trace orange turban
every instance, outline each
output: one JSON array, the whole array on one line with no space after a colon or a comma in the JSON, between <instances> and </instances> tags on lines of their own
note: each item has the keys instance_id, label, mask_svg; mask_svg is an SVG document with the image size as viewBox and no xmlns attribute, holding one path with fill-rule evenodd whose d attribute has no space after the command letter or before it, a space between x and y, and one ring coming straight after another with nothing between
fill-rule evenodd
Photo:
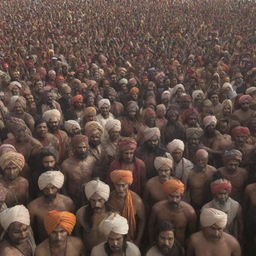
<instances>
[{"instance_id":1,"label":"orange turban","mask_svg":"<svg viewBox=\"0 0 256 256\"><path fill-rule=\"evenodd\" d=\"M74 104L74 103L79 101L83 101L83 99L84 99L82 95L77 95L73 97L72 96L71 103Z\"/></svg>"},{"instance_id":2,"label":"orange turban","mask_svg":"<svg viewBox=\"0 0 256 256\"><path fill-rule=\"evenodd\" d=\"M218 193L222 190L226 190L229 193L231 193L232 187L231 183L229 183L231 182L225 179L218 179L211 183L211 186L210 184L212 194L214 194Z\"/></svg>"},{"instance_id":3,"label":"orange turban","mask_svg":"<svg viewBox=\"0 0 256 256\"><path fill-rule=\"evenodd\" d=\"M130 89L129 94L138 94L140 92L139 88L135 87L134 87Z\"/></svg>"},{"instance_id":4,"label":"orange turban","mask_svg":"<svg viewBox=\"0 0 256 256\"><path fill-rule=\"evenodd\" d=\"M122 181L128 184L129 185L131 185L133 182L133 176L131 171L127 170L115 170L110 173L110 177L112 182L115 183L119 181Z\"/></svg>"},{"instance_id":5,"label":"orange turban","mask_svg":"<svg viewBox=\"0 0 256 256\"><path fill-rule=\"evenodd\" d=\"M170 179L163 183L163 189L166 195L168 195L172 193L177 193L184 194L184 185L180 180L172 178L173 179Z\"/></svg>"},{"instance_id":6,"label":"orange turban","mask_svg":"<svg viewBox=\"0 0 256 256\"><path fill-rule=\"evenodd\" d=\"M87 115L91 114L96 116L97 112L95 108L96 107L88 107L86 108L85 108L84 112L84 116L89 116Z\"/></svg>"},{"instance_id":7,"label":"orange turban","mask_svg":"<svg viewBox=\"0 0 256 256\"><path fill-rule=\"evenodd\" d=\"M66 211L62 211L52 210L53 211L49 211L44 217L44 226L49 236L55 228L59 225L67 231L69 235L70 235L76 223L76 217L75 215L71 213Z\"/></svg>"}]
</instances>

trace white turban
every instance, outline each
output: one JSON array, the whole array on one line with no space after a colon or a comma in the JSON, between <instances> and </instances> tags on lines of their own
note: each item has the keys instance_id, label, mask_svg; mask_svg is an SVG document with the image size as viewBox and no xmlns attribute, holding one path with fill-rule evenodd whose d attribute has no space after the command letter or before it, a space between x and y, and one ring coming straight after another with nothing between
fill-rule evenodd
<instances>
[{"instance_id":1,"label":"white turban","mask_svg":"<svg viewBox=\"0 0 256 256\"><path fill-rule=\"evenodd\" d=\"M59 171L48 171L41 174L38 179L38 185L40 190L42 190L50 184L51 184L57 188L59 189L62 188L62 187L64 183L64 175Z\"/></svg>"},{"instance_id":2,"label":"white turban","mask_svg":"<svg viewBox=\"0 0 256 256\"><path fill-rule=\"evenodd\" d=\"M49 119L56 118L60 121L61 117L61 113L56 109L50 109L52 110L48 110L44 112L42 118L43 116L43 119L47 122L51 120Z\"/></svg>"},{"instance_id":3,"label":"white turban","mask_svg":"<svg viewBox=\"0 0 256 256\"><path fill-rule=\"evenodd\" d=\"M84 187L85 194L88 200L89 200L94 193L96 193L106 201L108 201L110 192L110 190L109 186L105 183L99 180L93 180L85 184L85 189Z\"/></svg>"},{"instance_id":4,"label":"white turban","mask_svg":"<svg viewBox=\"0 0 256 256\"><path fill-rule=\"evenodd\" d=\"M171 96L171 92L168 90L167 90L163 91L163 93L161 95L161 99L162 99L166 98L170 100Z\"/></svg>"},{"instance_id":5,"label":"white turban","mask_svg":"<svg viewBox=\"0 0 256 256\"><path fill-rule=\"evenodd\" d=\"M164 167L167 168L171 168L172 170L173 166L173 161L171 159L164 157L156 157L154 161L154 166L156 170L157 170Z\"/></svg>"},{"instance_id":6,"label":"white turban","mask_svg":"<svg viewBox=\"0 0 256 256\"><path fill-rule=\"evenodd\" d=\"M107 121L105 127L106 131L108 132L113 129L118 130L116 131L121 131L121 122L117 119L111 119Z\"/></svg>"},{"instance_id":7,"label":"white turban","mask_svg":"<svg viewBox=\"0 0 256 256\"><path fill-rule=\"evenodd\" d=\"M210 125L210 124L214 124L215 127L217 123L217 120L215 116L211 115L204 117L203 121L204 127L206 127Z\"/></svg>"},{"instance_id":8,"label":"white turban","mask_svg":"<svg viewBox=\"0 0 256 256\"><path fill-rule=\"evenodd\" d=\"M81 128L78 122L74 120L67 120L69 121L65 121L64 126L64 127L67 132L71 132L73 128L77 128L81 130Z\"/></svg>"},{"instance_id":9,"label":"white turban","mask_svg":"<svg viewBox=\"0 0 256 256\"><path fill-rule=\"evenodd\" d=\"M12 87L16 86L21 89L22 87L21 83L20 83L17 81L12 81L9 85L10 88L14 88Z\"/></svg>"},{"instance_id":10,"label":"white turban","mask_svg":"<svg viewBox=\"0 0 256 256\"><path fill-rule=\"evenodd\" d=\"M30 217L28 209L23 205L16 205L16 206L3 210L0 214L0 223L4 230L7 230L11 223L12 224L14 222L18 222L26 225L30 225Z\"/></svg>"},{"instance_id":11,"label":"white turban","mask_svg":"<svg viewBox=\"0 0 256 256\"><path fill-rule=\"evenodd\" d=\"M256 87L252 86L252 87L247 88L245 94L249 94L250 95L256 92Z\"/></svg>"},{"instance_id":12,"label":"white turban","mask_svg":"<svg viewBox=\"0 0 256 256\"><path fill-rule=\"evenodd\" d=\"M183 141L178 139L176 139L172 140L169 144L168 142L167 148L170 153L171 153L177 149L182 150L180 151L184 151L184 143Z\"/></svg>"},{"instance_id":13,"label":"white turban","mask_svg":"<svg viewBox=\"0 0 256 256\"><path fill-rule=\"evenodd\" d=\"M145 129L143 134L144 142L145 142L151 139L152 137L157 136L158 139L160 139L160 131L158 127L154 127L152 128L147 128Z\"/></svg>"},{"instance_id":14,"label":"white turban","mask_svg":"<svg viewBox=\"0 0 256 256\"><path fill-rule=\"evenodd\" d=\"M227 221L227 214L219 210L212 208L203 208L200 215L200 223L202 227L210 227L214 225L216 225L221 228L223 229L226 227Z\"/></svg>"},{"instance_id":15,"label":"white turban","mask_svg":"<svg viewBox=\"0 0 256 256\"><path fill-rule=\"evenodd\" d=\"M232 84L231 84L227 82L225 82L222 87L223 89L227 89L228 88L232 90L233 90Z\"/></svg>"},{"instance_id":16,"label":"white turban","mask_svg":"<svg viewBox=\"0 0 256 256\"><path fill-rule=\"evenodd\" d=\"M119 80L118 84L120 85L124 84L128 84L128 80L125 78L123 78Z\"/></svg>"},{"instance_id":17,"label":"white turban","mask_svg":"<svg viewBox=\"0 0 256 256\"><path fill-rule=\"evenodd\" d=\"M201 90L196 90L194 91L193 91L192 95L192 99L195 100L198 96L198 95L202 94L204 97L204 92Z\"/></svg>"},{"instance_id":18,"label":"white turban","mask_svg":"<svg viewBox=\"0 0 256 256\"><path fill-rule=\"evenodd\" d=\"M178 89L182 89L183 92L185 92L185 86L184 88L183 84L178 84L174 86L171 93L172 93L172 95L173 97L176 93Z\"/></svg>"},{"instance_id":19,"label":"white turban","mask_svg":"<svg viewBox=\"0 0 256 256\"><path fill-rule=\"evenodd\" d=\"M110 106L111 105L109 99L104 98L102 99L98 102L99 109L100 108L104 105L106 104L106 105Z\"/></svg>"},{"instance_id":20,"label":"white turban","mask_svg":"<svg viewBox=\"0 0 256 256\"><path fill-rule=\"evenodd\" d=\"M115 215L111 215L106 219L105 219L101 225L101 228L104 234L107 236L112 232L123 235L125 235L128 233L129 227L128 223L126 218L123 217L118 214L113 214Z\"/></svg>"}]
</instances>

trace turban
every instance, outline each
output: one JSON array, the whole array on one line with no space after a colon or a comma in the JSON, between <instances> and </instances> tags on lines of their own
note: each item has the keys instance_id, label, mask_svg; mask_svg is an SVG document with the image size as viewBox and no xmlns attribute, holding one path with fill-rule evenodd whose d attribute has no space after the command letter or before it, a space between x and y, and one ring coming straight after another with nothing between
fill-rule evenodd
<instances>
[{"instance_id":1,"label":"turban","mask_svg":"<svg viewBox=\"0 0 256 256\"><path fill-rule=\"evenodd\" d=\"M121 138L118 142L118 147L120 151L133 150L135 150L137 146L137 143L135 139L130 137L125 137Z\"/></svg>"},{"instance_id":2,"label":"turban","mask_svg":"<svg viewBox=\"0 0 256 256\"><path fill-rule=\"evenodd\" d=\"M172 113L175 113L177 116L179 113L179 109L178 105L174 104L172 104L168 107L167 112L167 117L170 112Z\"/></svg>"},{"instance_id":3,"label":"turban","mask_svg":"<svg viewBox=\"0 0 256 256\"><path fill-rule=\"evenodd\" d=\"M80 130L81 130L81 128L78 122L74 120L67 120L69 121L65 121L64 126L65 130L70 133L72 130L72 129L77 128Z\"/></svg>"},{"instance_id":4,"label":"turban","mask_svg":"<svg viewBox=\"0 0 256 256\"><path fill-rule=\"evenodd\" d=\"M231 193L232 187L231 183L229 183L231 182L225 179L218 179L211 183L211 190L212 194L214 194L218 193L223 190L225 190L229 193Z\"/></svg>"},{"instance_id":5,"label":"turban","mask_svg":"<svg viewBox=\"0 0 256 256\"><path fill-rule=\"evenodd\" d=\"M124 78L123 78L119 80L118 84L120 85L124 84L128 84L128 80Z\"/></svg>"},{"instance_id":6,"label":"turban","mask_svg":"<svg viewBox=\"0 0 256 256\"><path fill-rule=\"evenodd\" d=\"M242 95L239 99L239 101L238 99L239 104L245 103L243 102L248 101L250 104L252 100L252 97L249 95Z\"/></svg>"},{"instance_id":7,"label":"turban","mask_svg":"<svg viewBox=\"0 0 256 256\"><path fill-rule=\"evenodd\" d=\"M4 186L1 182L0 185L0 203L5 202L7 193L8 193L8 189L5 187Z\"/></svg>"},{"instance_id":8,"label":"turban","mask_svg":"<svg viewBox=\"0 0 256 256\"><path fill-rule=\"evenodd\" d=\"M225 82L222 87L223 89L227 89L228 88L233 91L233 88L231 84L227 82Z\"/></svg>"},{"instance_id":9,"label":"turban","mask_svg":"<svg viewBox=\"0 0 256 256\"><path fill-rule=\"evenodd\" d=\"M76 223L76 217L75 215L71 213L66 211L62 211L52 210L53 211L49 211L44 217L44 226L49 236L55 228L59 225L68 232L69 236L71 234L74 227Z\"/></svg>"},{"instance_id":10,"label":"turban","mask_svg":"<svg viewBox=\"0 0 256 256\"><path fill-rule=\"evenodd\" d=\"M7 230L10 225L14 222L18 222L24 224L28 226L30 225L30 217L28 209L23 205L16 205L16 206L3 210L0 214L0 223L4 230Z\"/></svg>"},{"instance_id":11,"label":"turban","mask_svg":"<svg viewBox=\"0 0 256 256\"><path fill-rule=\"evenodd\" d=\"M162 168L167 168L172 169L173 167L173 162L170 158L162 157L156 157L154 160L154 166L156 170L158 170Z\"/></svg>"},{"instance_id":12,"label":"turban","mask_svg":"<svg viewBox=\"0 0 256 256\"><path fill-rule=\"evenodd\" d=\"M105 105L110 106L111 106L109 99L106 99L105 98L101 99L98 103L99 108L100 108Z\"/></svg>"},{"instance_id":13,"label":"turban","mask_svg":"<svg viewBox=\"0 0 256 256\"><path fill-rule=\"evenodd\" d=\"M139 94L140 90L138 89L140 88L134 87L130 89L129 94Z\"/></svg>"},{"instance_id":14,"label":"turban","mask_svg":"<svg viewBox=\"0 0 256 256\"><path fill-rule=\"evenodd\" d=\"M219 210L212 208L203 208L200 215L200 223L202 227L210 227L214 225L216 225L221 228L223 229L226 227L227 221L227 214Z\"/></svg>"},{"instance_id":15,"label":"turban","mask_svg":"<svg viewBox=\"0 0 256 256\"><path fill-rule=\"evenodd\" d=\"M19 102L24 110L25 108L26 110L26 101L24 97L20 96L13 96L10 98L10 102L9 104L11 112L15 106L16 102Z\"/></svg>"},{"instance_id":16,"label":"turban","mask_svg":"<svg viewBox=\"0 0 256 256\"><path fill-rule=\"evenodd\" d=\"M177 149L182 150L180 151L184 151L184 143L183 141L178 139L174 139L174 140L169 143L168 142L167 148L170 153L171 153Z\"/></svg>"},{"instance_id":17,"label":"turban","mask_svg":"<svg viewBox=\"0 0 256 256\"><path fill-rule=\"evenodd\" d=\"M196 116L198 119L199 115L199 114L197 110L193 108L188 108L190 109L185 110L183 114L183 122L185 125L188 121L189 117L194 116Z\"/></svg>"},{"instance_id":18,"label":"turban","mask_svg":"<svg viewBox=\"0 0 256 256\"><path fill-rule=\"evenodd\" d=\"M71 145L74 147L75 147L81 143L86 143L88 146L88 137L84 135L74 135L76 136L72 137L71 141Z\"/></svg>"},{"instance_id":19,"label":"turban","mask_svg":"<svg viewBox=\"0 0 256 256\"><path fill-rule=\"evenodd\" d=\"M40 190L42 190L48 186L50 184L54 186L59 189L61 189L64 183L64 175L59 171L48 171L41 174L38 179L38 186Z\"/></svg>"},{"instance_id":20,"label":"turban","mask_svg":"<svg viewBox=\"0 0 256 256\"><path fill-rule=\"evenodd\" d=\"M231 132L231 135L234 136L241 134L243 134L249 136L250 134L249 128L248 127L238 126L234 128L233 128Z\"/></svg>"},{"instance_id":21,"label":"turban","mask_svg":"<svg viewBox=\"0 0 256 256\"><path fill-rule=\"evenodd\" d=\"M166 99L170 100L171 96L171 92L167 90L163 91L163 93L161 95L161 99L164 100L162 99Z\"/></svg>"},{"instance_id":22,"label":"turban","mask_svg":"<svg viewBox=\"0 0 256 256\"><path fill-rule=\"evenodd\" d=\"M91 196L95 194L96 193L106 201L108 201L110 192L110 187L105 183L99 180L93 180L85 184L85 189L84 187L85 194L88 200L92 197Z\"/></svg>"},{"instance_id":23,"label":"turban","mask_svg":"<svg viewBox=\"0 0 256 256\"><path fill-rule=\"evenodd\" d=\"M242 161L242 154L239 150L233 149L231 150L227 150L225 151L223 156L224 160L224 162L227 162L231 160L236 160L240 162Z\"/></svg>"},{"instance_id":24,"label":"turban","mask_svg":"<svg viewBox=\"0 0 256 256\"><path fill-rule=\"evenodd\" d=\"M71 99L71 103L73 104L80 101L84 101L82 100L84 99L82 95L75 95L77 96L73 96Z\"/></svg>"},{"instance_id":25,"label":"turban","mask_svg":"<svg viewBox=\"0 0 256 256\"><path fill-rule=\"evenodd\" d=\"M19 118L11 117L10 120L7 121L7 127L11 133L15 133L14 134L21 129L25 130L27 134L31 135L31 131L30 130L27 126L25 122L21 119Z\"/></svg>"},{"instance_id":26,"label":"turban","mask_svg":"<svg viewBox=\"0 0 256 256\"><path fill-rule=\"evenodd\" d=\"M59 122L61 118L61 113L56 109L50 109L52 110L48 110L43 113L43 116L42 116L45 121L48 122L53 118L56 118Z\"/></svg>"},{"instance_id":27,"label":"turban","mask_svg":"<svg viewBox=\"0 0 256 256\"><path fill-rule=\"evenodd\" d=\"M222 111L224 107L229 106L231 109L232 112L233 105L231 100L229 99L225 99L222 103Z\"/></svg>"},{"instance_id":28,"label":"turban","mask_svg":"<svg viewBox=\"0 0 256 256\"><path fill-rule=\"evenodd\" d=\"M203 121L204 127L206 127L212 124L214 124L215 127L217 123L217 121L216 117L212 115L207 115L209 116L204 117Z\"/></svg>"},{"instance_id":29,"label":"turban","mask_svg":"<svg viewBox=\"0 0 256 256\"><path fill-rule=\"evenodd\" d=\"M129 101L126 106L127 111L132 111L130 110L138 111L139 109L138 104L134 101Z\"/></svg>"},{"instance_id":30,"label":"turban","mask_svg":"<svg viewBox=\"0 0 256 256\"><path fill-rule=\"evenodd\" d=\"M107 236L112 232L123 235L125 235L128 233L129 227L128 223L126 218L123 217L116 213L111 215L108 218L103 221L101 225L101 229L106 236Z\"/></svg>"},{"instance_id":31,"label":"turban","mask_svg":"<svg viewBox=\"0 0 256 256\"><path fill-rule=\"evenodd\" d=\"M163 189L165 194L168 195L174 193L184 194L184 189L185 191L184 185L180 180L173 178L172 178L168 180L163 183Z\"/></svg>"},{"instance_id":32,"label":"turban","mask_svg":"<svg viewBox=\"0 0 256 256\"><path fill-rule=\"evenodd\" d=\"M195 100L198 96L199 95L201 94L204 98L204 92L201 90L196 90L194 91L193 91L192 95L192 99Z\"/></svg>"},{"instance_id":33,"label":"turban","mask_svg":"<svg viewBox=\"0 0 256 256\"><path fill-rule=\"evenodd\" d=\"M13 81L9 84L9 88L11 91L14 87L18 87L20 90L22 87L21 83L17 82L19 81Z\"/></svg>"},{"instance_id":34,"label":"turban","mask_svg":"<svg viewBox=\"0 0 256 256\"><path fill-rule=\"evenodd\" d=\"M49 70L48 73L49 76L55 76L56 74L57 73L53 70Z\"/></svg>"},{"instance_id":35,"label":"turban","mask_svg":"<svg viewBox=\"0 0 256 256\"><path fill-rule=\"evenodd\" d=\"M17 152L16 148L12 145L10 144L2 144L0 147L0 156L7 152L12 151L13 152Z\"/></svg>"},{"instance_id":36,"label":"turban","mask_svg":"<svg viewBox=\"0 0 256 256\"><path fill-rule=\"evenodd\" d=\"M85 135L86 134L89 138L93 133L93 132L98 130L100 133L102 135L104 131L104 128L96 121L91 121L87 122L84 128Z\"/></svg>"},{"instance_id":37,"label":"turban","mask_svg":"<svg viewBox=\"0 0 256 256\"><path fill-rule=\"evenodd\" d=\"M203 130L201 128L197 128L191 127L193 128L187 128L186 131L186 136L187 140L189 138L197 138L197 139L201 138L202 134L203 136Z\"/></svg>"},{"instance_id":38,"label":"turban","mask_svg":"<svg viewBox=\"0 0 256 256\"><path fill-rule=\"evenodd\" d=\"M155 136L158 138L156 139L160 139L160 132L159 128L155 127L151 128L147 128L145 129L143 134L144 142L145 142L151 139Z\"/></svg>"},{"instance_id":39,"label":"turban","mask_svg":"<svg viewBox=\"0 0 256 256\"><path fill-rule=\"evenodd\" d=\"M145 109L143 113L143 116L145 120L149 119L149 118L157 116L156 115L156 114L154 110L151 108L149 107Z\"/></svg>"},{"instance_id":40,"label":"turban","mask_svg":"<svg viewBox=\"0 0 256 256\"><path fill-rule=\"evenodd\" d=\"M110 178L113 183L115 183L119 181L122 181L128 184L129 185L131 185L133 182L133 175L131 171L127 170L115 170L110 173Z\"/></svg>"},{"instance_id":41,"label":"turban","mask_svg":"<svg viewBox=\"0 0 256 256\"><path fill-rule=\"evenodd\" d=\"M96 115L97 113L95 107L88 107L86 108L85 108L84 112L84 116L93 115L97 116Z\"/></svg>"},{"instance_id":42,"label":"turban","mask_svg":"<svg viewBox=\"0 0 256 256\"><path fill-rule=\"evenodd\" d=\"M254 94L256 92L256 88L254 85L253 87L249 87L248 90L247 88L245 93L248 95Z\"/></svg>"},{"instance_id":43,"label":"turban","mask_svg":"<svg viewBox=\"0 0 256 256\"><path fill-rule=\"evenodd\" d=\"M11 163L18 167L20 171L22 170L25 164L25 160L23 155L17 152L14 152L10 151L5 153L0 157L0 166L2 169L3 170Z\"/></svg>"},{"instance_id":44,"label":"turban","mask_svg":"<svg viewBox=\"0 0 256 256\"><path fill-rule=\"evenodd\" d=\"M132 86L136 86L137 84L137 80L134 78L130 78L132 79L129 79L128 83Z\"/></svg>"},{"instance_id":45,"label":"turban","mask_svg":"<svg viewBox=\"0 0 256 256\"><path fill-rule=\"evenodd\" d=\"M121 131L121 122L117 119L111 119L107 121L105 127L106 131L108 132L113 129L113 130L117 131Z\"/></svg>"},{"instance_id":46,"label":"turban","mask_svg":"<svg viewBox=\"0 0 256 256\"><path fill-rule=\"evenodd\" d=\"M166 111L166 106L163 104L158 104L156 107L156 112L163 111L167 112Z\"/></svg>"},{"instance_id":47,"label":"turban","mask_svg":"<svg viewBox=\"0 0 256 256\"><path fill-rule=\"evenodd\" d=\"M182 92L185 92L185 88L184 88L183 84L178 84L174 86L172 90L172 96L173 96L177 93L178 89L182 89Z\"/></svg>"}]
</instances>

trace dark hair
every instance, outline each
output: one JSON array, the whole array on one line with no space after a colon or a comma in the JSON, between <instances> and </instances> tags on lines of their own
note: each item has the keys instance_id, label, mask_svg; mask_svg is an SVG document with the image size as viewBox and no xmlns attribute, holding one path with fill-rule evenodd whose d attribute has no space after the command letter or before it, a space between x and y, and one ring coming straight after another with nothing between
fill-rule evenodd
<instances>
[{"instance_id":1,"label":"dark hair","mask_svg":"<svg viewBox=\"0 0 256 256\"><path fill-rule=\"evenodd\" d=\"M127 243L127 235L123 235L123 247L122 249L124 253L124 255L126 255ZM107 241L104 245L104 248L107 255L110 256L112 255L112 252L109 246L108 242Z\"/></svg>"},{"instance_id":2,"label":"dark hair","mask_svg":"<svg viewBox=\"0 0 256 256\"><path fill-rule=\"evenodd\" d=\"M40 118L39 118L35 120L35 124L34 127L37 127L39 124L46 123L46 121L44 119Z\"/></svg>"},{"instance_id":3,"label":"dark hair","mask_svg":"<svg viewBox=\"0 0 256 256\"><path fill-rule=\"evenodd\" d=\"M157 226L157 238L161 232L168 231L174 231L175 228L173 224L169 221L160 221Z\"/></svg>"}]
</instances>

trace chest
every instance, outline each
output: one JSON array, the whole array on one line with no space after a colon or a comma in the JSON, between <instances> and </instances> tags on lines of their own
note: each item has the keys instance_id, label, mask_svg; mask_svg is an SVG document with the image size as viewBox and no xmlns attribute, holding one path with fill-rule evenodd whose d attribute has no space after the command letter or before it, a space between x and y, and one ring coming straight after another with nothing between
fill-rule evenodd
<instances>
[{"instance_id":1,"label":"chest","mask_svg":"<svg viewBox=\"0 0 256 256\"><path fill-rule=\"evenodd\" d=\"M189 178L189 185L193 188L202 188L208 185L207 183L208 183L211 177L210 172L209 174L206 170L205 172L195 172L191 173L191 174Z\"/></svg>"}]
</instances>

